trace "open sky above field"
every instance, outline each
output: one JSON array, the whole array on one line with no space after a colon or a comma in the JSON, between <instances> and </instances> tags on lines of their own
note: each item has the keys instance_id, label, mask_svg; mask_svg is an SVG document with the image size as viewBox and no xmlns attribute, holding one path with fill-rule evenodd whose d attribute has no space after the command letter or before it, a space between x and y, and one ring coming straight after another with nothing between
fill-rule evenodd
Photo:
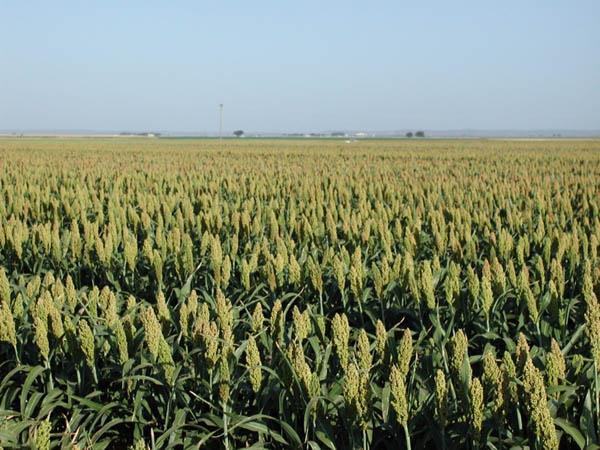
<instances>
[{"instance_id":1,"label":"open sky above field","mask_svg":"<svg viewBox=\"0 0 600 450\"><path fill-rule=\"evenodd\" d=\"M427 2L427 7L394 1L350 2L209 2L108 1L91 4L87 2L4 2L0 10L0 130L159 130L212 132L218 130L218 104L224 103L224 129L282 132L346 129L360 130L445 129L600 129L600 1Z\"/></svg>"}]
</instances>

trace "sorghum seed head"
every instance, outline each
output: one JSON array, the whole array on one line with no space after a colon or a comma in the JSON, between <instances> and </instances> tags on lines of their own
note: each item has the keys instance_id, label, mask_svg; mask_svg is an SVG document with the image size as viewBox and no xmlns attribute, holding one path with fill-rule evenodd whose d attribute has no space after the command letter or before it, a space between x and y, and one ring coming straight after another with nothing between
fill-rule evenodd
<instances>
[{"instance_id":1,"label":"sorghum seed head","mask_svg":"<svg viewBox=\"0 0 600 450\"><path fill-rule=\"evenodd\" d=\"M403 333L398 350L398 358L397 363L400 370L403 376L406 377L409 371L410 365L411 360L413 355L413 345L412 334L410 329L406 328Z\"/></svg>"},{"instance_id":2,"label":"sorghum seed head","mask_svg":"<svg viewBox=\"0 0 600 450\"><path fill-rule=\"evenodd\" d=\"M390 372L390 390L392 397L391 403L396 415L398 423L402 425L406 425L408 421L408 405L406 393L405 378L401 372L397 365L393 365Z\"/></svg>"},{"instance_id":3,"label":"sorghum seed head","mask_svg":"<svg viewBox=\"0 0 600 450\"><path fill-rule=\"evenodd\" d=\"M86 360L87 365L91 368L95 367L94 366L95 356L95 349L94 336L92 331L85 319L81 319L78 323L78 339L80 344L80 348Z\"/></svg>"}]
</instances>

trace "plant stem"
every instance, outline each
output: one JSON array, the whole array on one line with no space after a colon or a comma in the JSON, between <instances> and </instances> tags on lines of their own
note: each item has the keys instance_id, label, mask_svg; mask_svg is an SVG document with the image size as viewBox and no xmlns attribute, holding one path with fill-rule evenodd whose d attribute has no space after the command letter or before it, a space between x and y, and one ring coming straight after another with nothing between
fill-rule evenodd
<instances>
[{"instance_id":1,"label":"plant stem","mask_svg":"<svg viewBox=\"0 0 600 450\"><path fill-rule=\"evenodd\" d=\"M360 314L361 324L363 328L364 326L364 321L362 304L362 300L360 296L357 296L358 305Z\"/></svg>"},{"instance_id":2,"label":"plant stem","mask_svg":"<svg viewBox=\"0 0 600 450\"><path fill-rule=\"evenodd\" d=\"M405 434L406 446L407 450L411 450L411 445L410 436L407 424L403 424L404 434Z\"/></svg>"},{"instance_id":3,"label":"plant stem","mask_svg":"<svg viewBox=\"0 0 600 450\"><path fill-rule=\"evenodd\" d=\"M212 404L213 396L213 371L211 368L209 371L209 399Z\"/></svg>"},{"instance_id":4,"label":"plant stem","mask_svg":"<svg viewBox=\"0 0 600 450\"><path fill-rule=\"evenodd\" d=\"M20 364L20 356L16 346L14 346L15 357L16 365L19 366Z\"/></svg>"},{"instance_id":5,"label":"plant stem","mask_svg":"<svg viewBox=\"0 0 600 450\"><path fill-rule=\"evenodd\" d=\"M323 295L321 290L319 293L320 310L321 316L324 316L323 301Z\"/></svg>"},{"instance_id":6,"label":"plant stem","mask_svg":"<svg viewBox=\"0 0 600 450\"><path fill-rule=\"evenodd\" d=\"M594 374L595 394L595 398L596 420L596 426L600 428L600 390L598 372L598 366L596 361L594 359Z\"/></svg>"},{"instance_id":7,"label":"plant stem","mask_svg":"<svg viewBox=\"0 0 600 450\"><path fill-rule=\"evenodd\" d=\"M228 429L228 425L227 406L225 402L223 404L223 414L224 440L224 444L225 450L229 450Z\"/></svg>"},{"instance_id":8,"label":"plant stem","mask_svg":"<svg viewBox=\"0 0 600 450\"><path fill-rule=\"evenodd\" d=\"M443 344L439 347L441 347L441 352L445 371L448 375L450 373L448 364L447 360L447 356L444 345ZM450 378L449 388L452 396L453 401L456 402L457 397L456 396L456 392L453 385L452 379Z\"/></svg>"},{"instance_id":9,"label":"plant stem","mask_svg":"<svg viewBox=\"0 0 600 450\"><path fill-rule=\"evenodd\" d=\"M49 360L46 360L46 367L48 371L49 377L49 382L50 390L53 390L54 388L54 384L53 380L52 371Z\"/></svg>"}]
</instances>

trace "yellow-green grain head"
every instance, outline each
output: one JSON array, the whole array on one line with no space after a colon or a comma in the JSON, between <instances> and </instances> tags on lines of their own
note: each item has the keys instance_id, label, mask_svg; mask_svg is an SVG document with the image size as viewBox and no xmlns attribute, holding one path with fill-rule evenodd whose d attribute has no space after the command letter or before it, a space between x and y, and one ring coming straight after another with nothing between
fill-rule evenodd
<instances>
[{"instance_id":1,"label":"yellow-green grain head","mask_svg":"<svg viewBox=\"0 0 600 450\"><path fill-rule=\"evenodd\" d=\"M539 448L546 450L554 450L558 449L559 443L557 434L548 404L544 381L542 374L534 365L530 357L525 364L523 372L523 389L526 406L526 413L529 418L531 431L535 437L538 444Z\"/></svg>"},{"instance_id":2,"label":"yellow-green grain head","mask_svg":"<svg viewBox=\"0 0 600 450\"><path fill-rule=\"evenodd\" d=\"M448 406L448 389L446 381L446 377L444 373L439 369L437 369L435 377L435 416L438 423L441 428L445 428L447 422Z\"/></svg>"},{"instance_id":3,"label":"yellow-green grain head","mask_svg":"<svg viewBox=\"0 0 600 450\"><path fill-rule=\"evenodd\" d=\"M49 419L41 421L37 426L34 432L33 439L33 450L50 450L51 446L51 437L50 437L52 425Z\"/></svg>"},{"instance_id":4,"label":"yellow-green grain head","mask_svg":"<svg viewBox=\"0 0 600 450\"><path fill-rule=\"evenodd\" d=\"M409 328L405 328L397 350L397 364L399 369L405 378L409 372L411 360L413 356L413 343L412 334Z\"/></svg>"},{"instance_id":5,"label":"yellow-green grain head","mask_svg":"<svg viewBox=\"0 0 600 450\"><path fill-rule=\"evenodd\" d=\"M261 362L260 353L254 337L250 336L247 342L246 351L246 363L248 367L249 372L249 376L252 388L255 393L259 392L262 382L262 377Z\"/></svg>"},{"instance_id":6,"label":"yellow-green grain head","mask_svg":"<svg viewBox=\"0 0 600 450\"><path fill-rule=\"evenodd\" d=\"M482 384L478 378L474 378L470 384L469 393L470 404L469 413L470 427L473 439L478 442L480 440L484 415L484 394Z\"/></svg>"},{"instance_id":7,"label":"yellow-green grain head","mask_svg":"<svg viewBox=\"0 0 600 450\"><path fill-rule=\"evenodd\" d=\"M349 342L350 330L348 320L344 313L340 314L336 313L332 321L332 325L333 341L336 353L340 362L341 367L345 371L348 365L349 351Z\"/></svg>"},{"instance_id":8,"label":"yellow-green grain head","mask_svg":"<svg viewBox=\"0 0 600 450\"><path fill-rule=\"evenodd\" d=\"M251 328L253 333L259 333L262 329L264 321L264 317L262 303L258 302L255 307L251 319Z\"/></svg>"},{"instance_id":9,"label":"yellow-green grain head","mask_svg":"<svg viewBox=\"0 0 600 450\"><path fill-rule=\"evenodd\" d=\"M80 346L80 348L85 358L87 365L92 369L95 365L95 344L94 335L86 320L82 318L78 323L78 339Z\"/></svg>"},{"instance_id":10,"label":"yellow-green grain head","mask_svg":"<svg viewBox=\"0 0 600 450\"><path fill-rule=\"evenodd\" d=\"M390 380L389 378L391 396L392 398L391 403L396 415L397 420L400 425L405 426L407 425L409 417L407 395L406 393L405 378L397 365L393 365L390 372Z\"/></svg>"}]
</instances>

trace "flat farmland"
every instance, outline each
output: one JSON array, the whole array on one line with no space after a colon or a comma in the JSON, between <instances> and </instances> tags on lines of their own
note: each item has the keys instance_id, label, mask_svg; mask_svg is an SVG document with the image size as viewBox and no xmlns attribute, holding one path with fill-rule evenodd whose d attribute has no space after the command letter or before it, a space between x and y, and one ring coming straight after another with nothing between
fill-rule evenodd
<instances>
[{"instance_id":1,"label":"flat farmland","mask_svg":"<svg viewBox=\"0 0 600 450\"><path fill-rule=\"evenodd\" d=\"M596 448L600 443L600 140L361 140L349 143L342 140L83 138L0 139L0 446L6 448L245 448L380 449L403 448Z\"/></svg>"}]
</instances>

